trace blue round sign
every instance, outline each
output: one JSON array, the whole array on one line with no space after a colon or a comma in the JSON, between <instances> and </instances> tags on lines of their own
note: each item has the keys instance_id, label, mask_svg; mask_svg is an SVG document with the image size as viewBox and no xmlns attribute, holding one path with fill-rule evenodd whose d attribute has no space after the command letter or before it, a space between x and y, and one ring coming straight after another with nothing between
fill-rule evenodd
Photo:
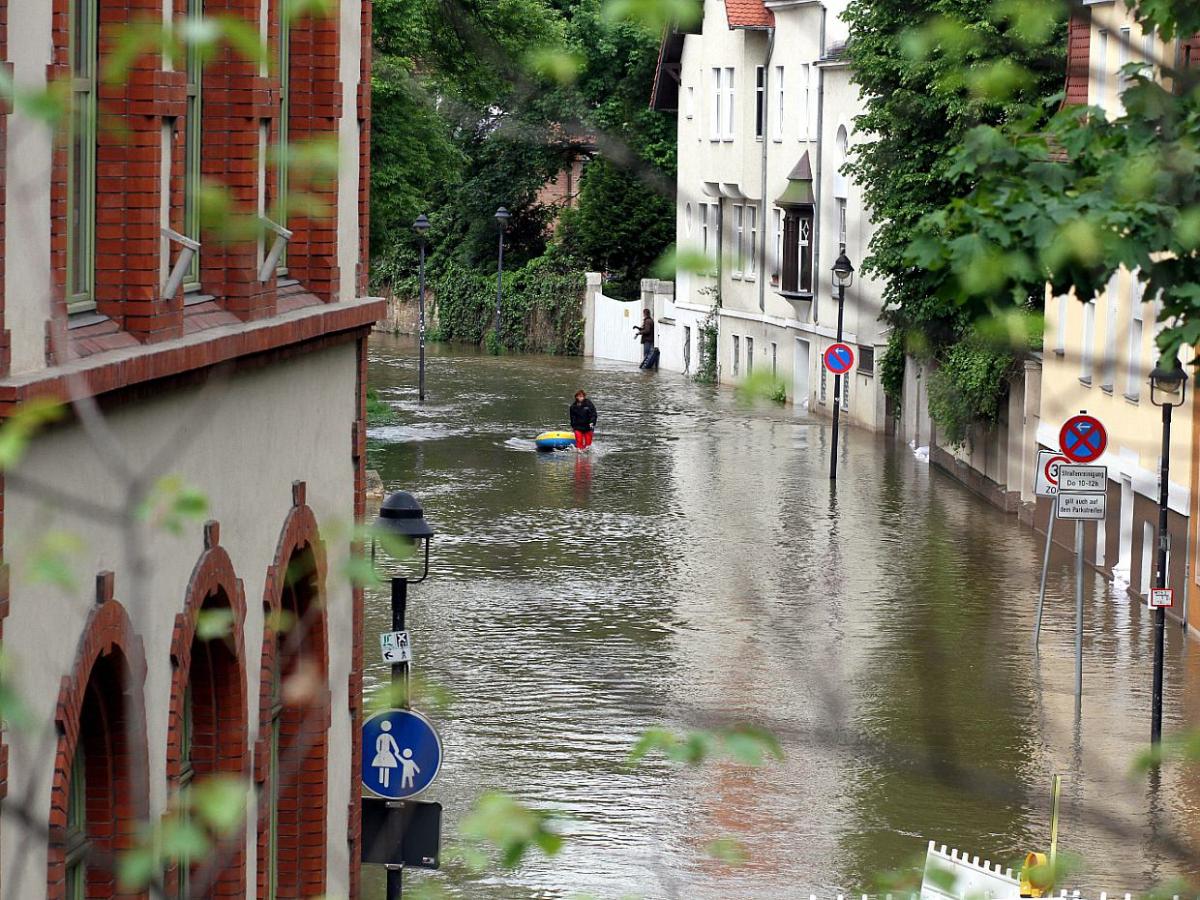
<instances>
[{"instance_id":1,"label":"blue round sign","mask_svg":"<svg viewBox=\"0 0 1200 900\"><path fill-rule=\"evenodd\" d=\"M418 712L405 709L391 709L376 714L364 721L362 727L361 774L363 787L380 797L395 800L411 798L425 790L436 779L442 760L441 741L431 722Z\"/></svg>"}]
</instances>

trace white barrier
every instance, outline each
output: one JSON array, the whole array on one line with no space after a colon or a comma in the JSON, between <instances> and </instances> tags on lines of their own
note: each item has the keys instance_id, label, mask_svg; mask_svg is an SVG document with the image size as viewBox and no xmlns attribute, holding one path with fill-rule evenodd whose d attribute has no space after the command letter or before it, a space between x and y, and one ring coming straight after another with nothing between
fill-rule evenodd
<instances>
[{"instance_id":1,"label":"white barrier","mask_svg":"<svg viewBox=\"0 0 1200 900\"><path fill-rule=\"evenodd\" d=\"M642 359L641 338L632 330L642 323L642 306L640 301L620 301L599 293L595 295L594 314L593 357L630 362L638 365Z\"/></svg>"},{"instance_id":2,"label":"white barrier","mask_svg":"<svg viewBox=\"0 0 1200 900\"><path fill-rule=\"evenodd\" d=\"M984 900L1020 897L1020 883L1012 870L998 863L993 866L990 860L985 860L981 863L978 856L971 858L955 849L948 850L944 844L939 850L931 840L927 852L921 891L921 900L958 900L968 897Z\"/></svg>"}]
</instances>

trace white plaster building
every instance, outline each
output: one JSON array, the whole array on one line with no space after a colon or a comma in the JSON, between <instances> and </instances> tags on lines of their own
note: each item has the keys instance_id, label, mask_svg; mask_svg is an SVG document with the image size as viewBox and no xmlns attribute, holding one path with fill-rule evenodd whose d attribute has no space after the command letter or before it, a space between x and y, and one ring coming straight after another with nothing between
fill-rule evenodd
<instances>
[{"instance_id":1,"label":"white plaster building","mask_svg":"<svg viewBox=\"0 0 1200 900\"><path fill-rule=\"evenodd\" d=\"M677 247L707 255L713 263L711 273L678 272L671 320L659 319L658 341L666 367L679 358L698 359L698 325L719 295L718 375L721 382L737 383L753 372L767 370L783 381L792 402L818 413L832 410L833 378L825 373L821 355L835 339L838 303L830 272L841 246L857 268L862 262L872 232L858 187L840 172L855 138L853 122L861 107L843 53L847 29L838 17L844 4L791 0L707 0L702 21L690 32L672 31L664 38L652 99L654 108L678 111ZM874 367L888 340L880 318L880 289L871 281L856 276L846 295L843 341L857 348L856 366L845 387L843 408L855 424L882 430L886 421L884 398Z\"/></svg>"}]
</instances>

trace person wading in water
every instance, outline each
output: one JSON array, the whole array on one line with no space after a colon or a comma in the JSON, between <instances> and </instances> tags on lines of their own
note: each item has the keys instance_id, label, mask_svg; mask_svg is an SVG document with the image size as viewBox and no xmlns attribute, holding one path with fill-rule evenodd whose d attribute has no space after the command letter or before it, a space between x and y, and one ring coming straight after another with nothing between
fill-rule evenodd
<instances>
[{"instance_id":1,"label":"person wading in water","mask_svg":"<svg viewBox=\"0 0 1200 900\"><path fill-rule=\"evenodd\" d=\"M578 390L575 395L574 403L570 407L570 422L575 434L575 444L577 450L586 450L591 446L593 437L594 427L597 420L597 411L595 406L586 396L584 390Z\"/></svg>"}]
</instances>

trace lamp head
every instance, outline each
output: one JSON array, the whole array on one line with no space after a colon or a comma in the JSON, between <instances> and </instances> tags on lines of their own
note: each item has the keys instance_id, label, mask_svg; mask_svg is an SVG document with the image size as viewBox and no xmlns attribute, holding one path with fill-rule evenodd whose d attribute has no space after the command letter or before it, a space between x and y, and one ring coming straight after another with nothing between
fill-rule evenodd
<instances>
[{"instance_id":1,"label":"lamp head","mask_svg":"<svg viewBox=\"0 0 1200 900\"><path fill-rule=\"evenodd\" d=\"M1181 406L1185 399L1187 376L1177 356L1171 360L1160 359L1158 364L1150 374L1151 400L1155 406Z\"/></svg>"},{"instance_id":2,"label":"lamp head","mask_svg":"<svg viewBox=\"0 0 1200 900\"><path fill-rule=\"evenodd\" d=\"M849 259L844 253L844 245L832 268L835 287L847 287L851 284L853 279L854 269Z\"/></svg>"},{"instance_id":3,"label":"lamp head","mask_svg":"<svg viewBox=\"0 0 1200 900\"><path fill-rule=\"evenodd\" d=\"M410 492L398 491L389 495L381 505L377 522L379 528L398 537L414 541L422 539L429 540L435 532L425 519L422 506Z\"/></svg>"},{"instance_id":4,"label":"lamp head","mask_svg":"<svg viewBox=\"0 0 1200 900\"><path fill-rule=\"evenodd\" d=\"M412 227L419 236L423 237L430 228L430 223L426 215L422 212L414 222Z\"/></svg>"},{"instance_id":5,"label":"lamp head","mask_svg":"<svg viewBox=\"0 0 1200 900\"><path fill-rule=\"evenodd\" d=\"M511 214L505 207L501 206L495 212L494 216L502 230L506 228L511 217Z\"/></svg>"}]
</instances>

